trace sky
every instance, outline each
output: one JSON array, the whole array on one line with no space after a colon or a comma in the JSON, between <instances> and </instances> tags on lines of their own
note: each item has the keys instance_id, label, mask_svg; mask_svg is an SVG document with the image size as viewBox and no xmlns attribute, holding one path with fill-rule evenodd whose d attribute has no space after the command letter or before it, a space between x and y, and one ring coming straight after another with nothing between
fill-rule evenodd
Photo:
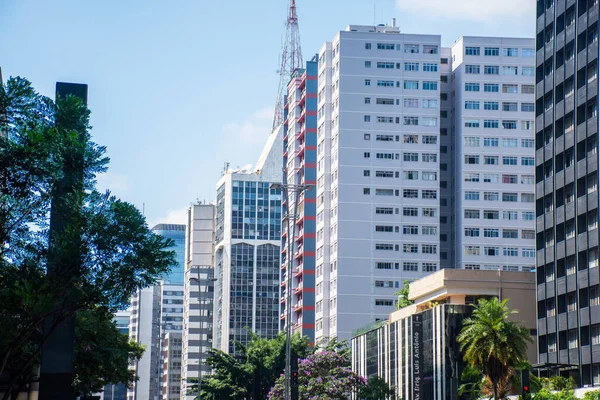
<instances>
[{"instance_id":1,"label":"sky","mask_svg":"<svg viewBox=\"0 0 600 400\"><path fill-rule=\"evenodd\" d=\"M184 223L186 209L196 201L214 201L217 183L226 161L234 168L256 163L271 128L279 78L278 73L289 0L0 0L0 65L3 77L20 76L29 79L41 94L54 97L55 81L88 83L93 141L107 147L111 160L109 171L98 178L98 189L107 190L143 210L151 227L158 223ZM535 37L535 0L296 0L303 56L306 61L317 53L322 44L350 24L391 23L393 17L403 33L442 34L442 46L449 46L461 36Z\"/></svg>"}]
</instances>

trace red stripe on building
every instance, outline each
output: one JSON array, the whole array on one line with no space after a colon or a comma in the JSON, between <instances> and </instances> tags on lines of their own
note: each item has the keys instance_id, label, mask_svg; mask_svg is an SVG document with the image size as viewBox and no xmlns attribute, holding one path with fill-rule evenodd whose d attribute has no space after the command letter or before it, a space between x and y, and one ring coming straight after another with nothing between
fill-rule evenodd
<instances>
[{"instance_id":1,"label":"red stripe on building","mask_svg":"<svg viewBox=\"0 0 600 400\"><path fill-rule=\"evenodd\" d=\"M316 80L319 78L316 76L306 76L306 79L309 80Z\"/></svg>"},{"instance_id":2,"label":"red stripe on building","mask_svg":"<svg viewBox=\"0 0 600 400\"><path fill-rule=\"evenodd\" d=\"M306 257L315 257L316 253L314 252L305 252L302 254Z\"/></svg>"},{"instance_id":3,"label":"red stripe on building","mask_svg":"<svg viewBox=\"0 0 600 400\"><path fill-rule=\"evenodd\" d=\"M304 219L305 220L315 221L316 220L316 216L305 216Z\"/></svg>"},{"instance_id":4,"label":"red stripe on building","mask_svg":"<svg viewBox=\"0 0 600 400\"><path fill-rule=\"evenodd\" d=\"M308 234L304 234L304 238L316 238L316 234L312 233L306 233Z\"/></svg>"},{"instance_id":5,"label":"red stripe on building","mask_svg":"<svg viewBox=\"0 0 600 400\"><path fill-rule=\"evenodd\" d=\"M315 328L315 324L302 324L303 329L304 328L313 329Z\"/></svg>"},{"instance_id":6,"label":"red stripe on building","mask_svg":"<svg viewBox=\"0 0 600 400\"><path fill-rule=\"evenodd\" d=\"M314 198L305 198L304 201L306 203L314 203L312 204L316 203L316 199Z\"/></svg>"},{"instance_id":7,"label":"red stripe on building","mask_svg":"<svg viewBox=\"0 0 600 400\"><path fill-rule=\"evenodd\" d=\"M317 150L317 146L305 146L305 150L311 151L315 151Z\"/></svg>"},{"instance_id":8,"label":"red stripe on building","mask_svg":"<svg viewBox=\"0 0 600 400\"><path fill-rule=\"evenodd\" d=\"M308 168L316 168L317 166L317 164L315 163L305 163L305 167Z\"/></svg>"},{"instance_id":9,"label":"red stripe on building","mask_svg":"<svg viewBox=\"0 0 600 400\"><path fill-rule=\"evenodd\" d=\"M308 98L317 98L317 94L315 93L307 93L306 96Z\"/></svg>"},{"instance_id":10,"label":"red stripe on building","mask_svg":"<svg viewBox=\"0 0 600 400\"><path fill-rule=\"evenodd\" d=\"M317 133L317 128L305 128L306 133Z\"/></svg>"},{"instance_id":11,"label":"red stripe on building","mask_svg":"<svg viewBox=\"0 0 600 400\"><path fill-rule=\"evenodd\" d=\"M303 310L306 311L315 311L315 306L303 306Z\"/></svg>"},{"instance_id":12,"label":"red stripe on building","mask_svg":"<svg viewBox=\"0 0 600 400\"><path fill-rule=\"evenodd\" d=\"M316 183L316 181L314 180L305 180L304 183L306 184L310 184L315 185Z\"/></svg>"},{"instance_id":13,"label":"red stripe on building","mask_svg":"<svg viewBox=\"0 0 600 400\"><path fill-rule=\"evenodd\" d=\"M309 275L313 275L315 274L315 270L314 269L312 270L303 270L303 274Z\"/></svg>"},{"instance_id":14,"label":"red stripe on building","mask_svg":"<svg viewBox=\"0 0 600 400\"><path fill-rule=\"evenodd\" d=\"M306 111L306 116L317 116L317 111Z\"/></svg>"}]
</instances>

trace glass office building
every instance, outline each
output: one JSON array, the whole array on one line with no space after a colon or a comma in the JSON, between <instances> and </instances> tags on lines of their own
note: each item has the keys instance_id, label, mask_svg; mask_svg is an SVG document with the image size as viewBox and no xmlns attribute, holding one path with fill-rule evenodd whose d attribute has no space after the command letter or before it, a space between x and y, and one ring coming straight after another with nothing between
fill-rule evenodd
<instances>
[{"instance_id":1,"label":"glass office building","mask_svg":"<svg viewBox=\"0 0 600 400\"><path fill-rule=\"evenodd\" d=\"M174 241L174 246L168 249L175 251L177 263L171 267L171 271L162 279L167 283L183 285L184 281L184 262L185 240L185 225L175 224L158 224L151 229L154 233Z\"/></svg>"}]
</instances>

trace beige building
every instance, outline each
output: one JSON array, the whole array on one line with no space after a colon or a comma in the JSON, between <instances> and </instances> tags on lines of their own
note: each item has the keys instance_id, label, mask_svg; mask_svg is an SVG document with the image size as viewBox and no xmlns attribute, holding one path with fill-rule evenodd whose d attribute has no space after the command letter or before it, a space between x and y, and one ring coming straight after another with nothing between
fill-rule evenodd
<instances>
[{"instance_id":1,"label":"beige building","mask_svg":"<svg viewBox=\"0 0 600 400\"><path fill-rule=\"evenodd\" d=\"M507 299L509 308L519 310L518 314L511 317L522 322L525 327L529 328L534 339L536 322L535 273L481 270L444 269L410 284L409 299L415 303L392 313L388 320L378 321L353 333L352 344L352 369L360 375L367 377L378 375L397 388L397 396L407 400L425 399L440 400L456 398L461 375L465 365L456 338L462 328L462 321L471 314L473 305L478 299L496 297ZM536 363L536 346L533 342L529 347L528 356L531 363Z\"/></svg>"}]
</instances>

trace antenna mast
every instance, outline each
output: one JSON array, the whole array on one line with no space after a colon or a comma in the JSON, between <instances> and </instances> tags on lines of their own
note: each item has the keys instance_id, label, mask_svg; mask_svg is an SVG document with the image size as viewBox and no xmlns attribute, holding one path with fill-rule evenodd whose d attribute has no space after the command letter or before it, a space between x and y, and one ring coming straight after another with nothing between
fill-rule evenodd
<instances>
[{"instance_id":1,"label":"antenna mast","mask_svg":"<svg viewBox=\"0 0 600 400\"><path fill-rule=\"evenodd\" d=\"M283 122L283 118L284 96L287 91L287 85L295 69L302 68L303 64L300 41L300 37L295 0L290 0L290 4L288 12L286 27L286 35L282 50L282 54L281 63L279 71L280 77L273 123L273 130Z\"/></svg>"}]
</instances>

